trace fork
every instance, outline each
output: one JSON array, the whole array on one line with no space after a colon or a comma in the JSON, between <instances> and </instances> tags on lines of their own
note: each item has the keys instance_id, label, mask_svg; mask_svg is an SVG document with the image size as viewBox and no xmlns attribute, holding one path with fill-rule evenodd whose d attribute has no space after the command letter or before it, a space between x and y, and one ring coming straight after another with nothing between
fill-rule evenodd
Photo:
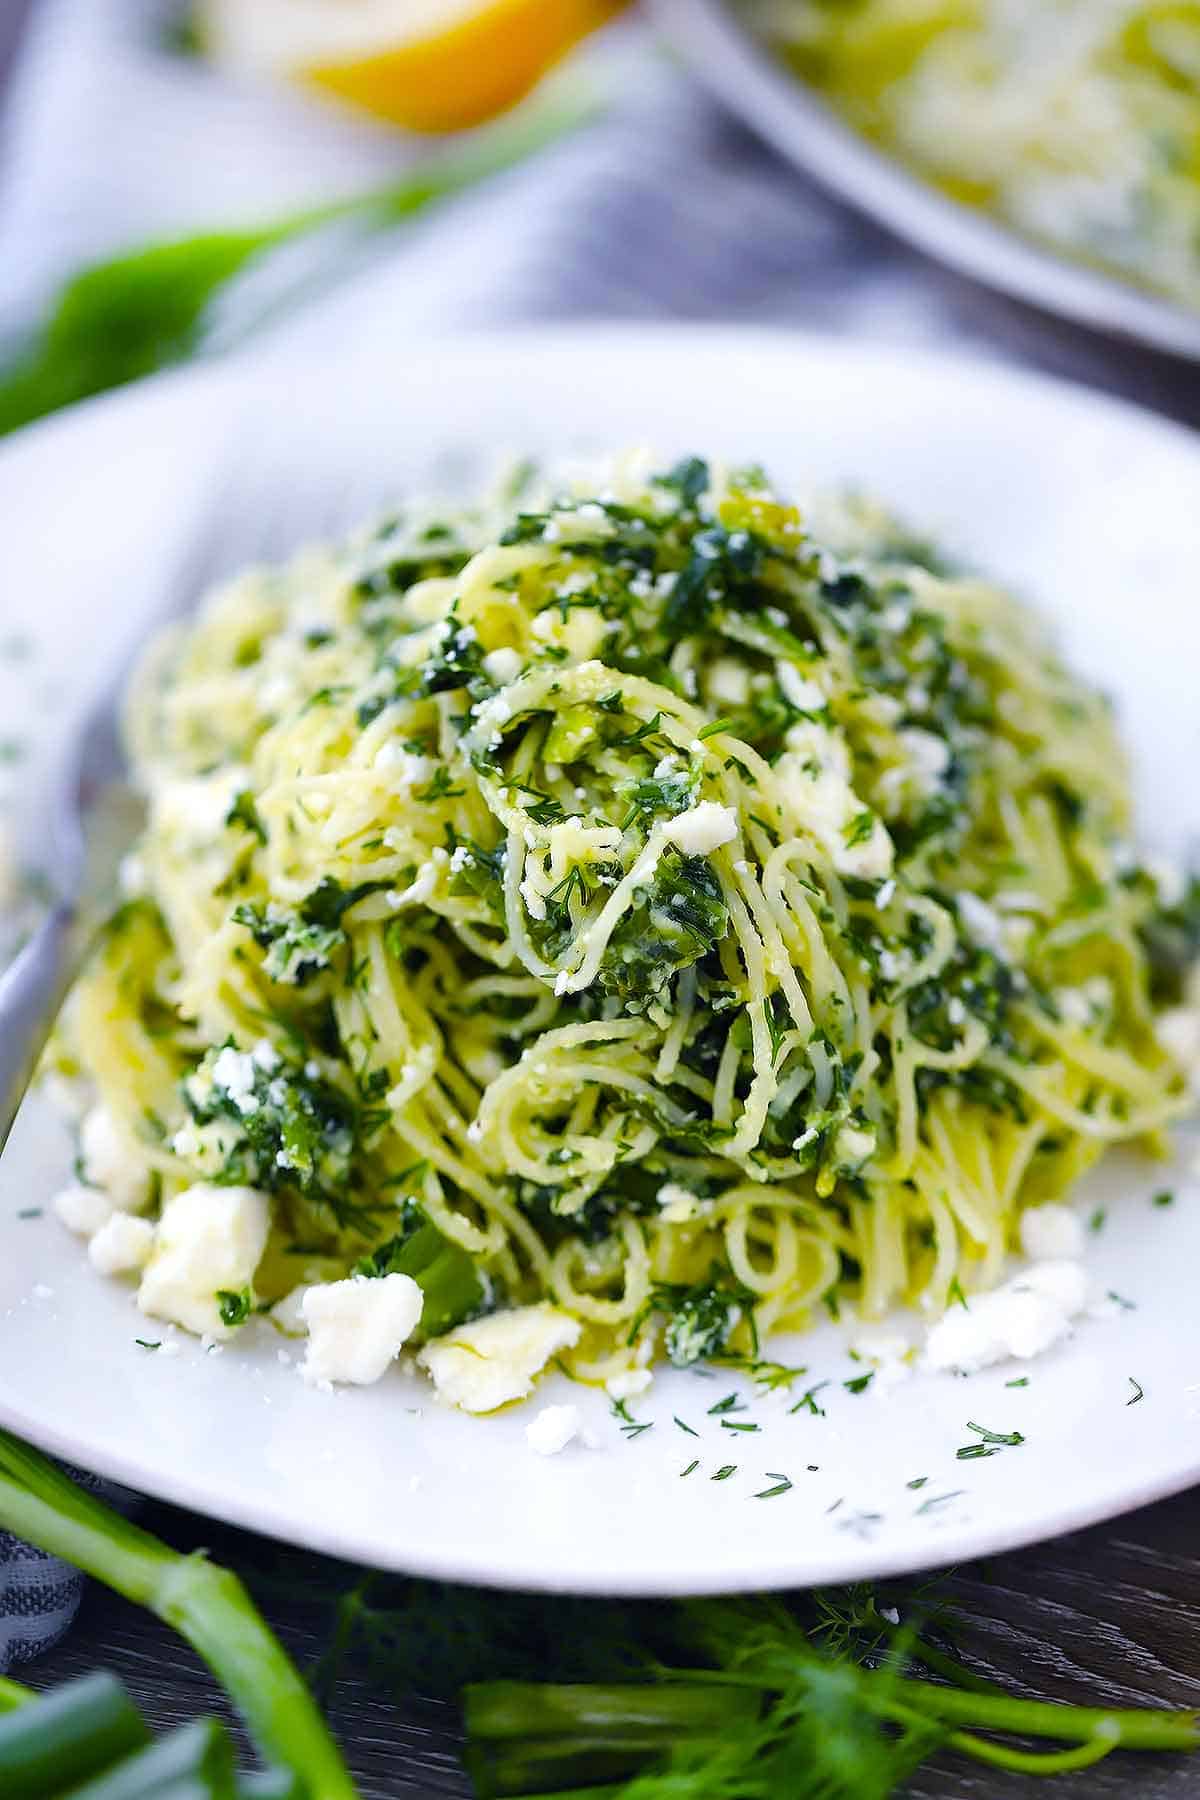
<instances>
[{"instance_id":1,"label":"fork","mask_svg":"<svg viewBox=\"0 0 1200 1800\"><path fill-rule=\"evenodd\" d=\"M104 898L114 890L120 859L134 841L145 813L141 805L110 806L114 797L133 801L121 736L121 700L130 671L148 640L186 617L214 582L248 564L265 561L348 524L365 505L367 488L347 475L310 492L298 478L295 458L255 460L253 489L272 481L271 499L247 487L249 458L242 456L198 484L172 555L154 573L151 595L144 598L128 642L51 776L49 795L49 853L44 871L52 898L46 915L0 979L0 1150L5 1144L60 1009L88 951ZM95 830L100 812L107 814L105 831ZM369 493L378 500L378 484L372 477ZM238 442L238 433L231 429L225 441Z\"/></svg>"}]
</instances>

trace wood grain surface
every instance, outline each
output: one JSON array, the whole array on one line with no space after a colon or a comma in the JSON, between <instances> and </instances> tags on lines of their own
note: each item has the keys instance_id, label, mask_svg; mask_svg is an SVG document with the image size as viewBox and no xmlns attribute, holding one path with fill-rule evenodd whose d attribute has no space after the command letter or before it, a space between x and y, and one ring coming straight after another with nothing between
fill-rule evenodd
<instances>
[{"instance_id":1,"label":"wood grain surface","mask_svg":"<svg viewBox=\"0 0 1200 1800\"><path fill-rule=\"evenodd\" d=\"M971 1623L962 1645L973 1666L1021 1694L1093 1704L1200 1706L1200 1502L1185 1494L1113 1523L1014 1554L960 1567L946 1581ZM458 1724L454 1706L412 1693L392 1697L351 1671L334 1688L332 1718L366 1800L411 1800L427 1796L467 1800L471 1790L457 1762ZM21 1673L39 1687L102 1664L121 1674L154 1724L164 1727L217 1705L215 1688L198 1662L169 1630L92 1584L78 1620L66 1642ZM354 1570L308 1553L286 1549L179 1510L155 1504L142 1511L141 1521L183 1549L202 1545L240 1571L299 1662L311 1666L327 1640L329 1586L354 1579ZM906 1791L909 1800L1018 1800L1032 1789L1049 1800L1190 1800L1200 1794L1200 1758L1124 1755L1072 1776L1037 1783L949 1756L928 1767Z\"/></svg>"}]
</instances>

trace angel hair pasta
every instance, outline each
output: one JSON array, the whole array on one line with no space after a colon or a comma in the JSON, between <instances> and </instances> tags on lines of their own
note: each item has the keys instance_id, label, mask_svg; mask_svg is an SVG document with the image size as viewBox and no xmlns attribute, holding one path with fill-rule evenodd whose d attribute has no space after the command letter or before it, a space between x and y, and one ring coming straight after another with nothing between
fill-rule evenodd
<instances>
[{"instance_id":1,"label":"angel hair pasta","mask_svg":"<svg viewBox=\"0 0 1200 1800\"><path fill-rule=\"evenodd\" d=\"M751 1354L768 1332L801 1326L824 1299L874 1316L899 1300L933 1304L998 1279L1024 1207L1062 1195L1109 1144L1157 1137L1183 1104L1181 1076L1156 1034L1148 937L1163 924L1157 884L1129 857L1126 776L1108 705L1067 673L1035 620L1009 595L954 569L869 509L843 509L822 537L752 469L721 475L697 456L665 469L631 454L591 484L538 485L464 512L409 507L348 547L313 551L229 584L147 662L129 705L128 744L149 816L117 911L70 1008L66 1042L100 1096L82 1131L83 1173L120 1189L99 1260L141 1272L142 1307L213 1336L229 1336L256 1310L309 1333L310 1373L373 1380L407 1339L450 1397L482 1410L524 1393L551 1354L584 1379L604 1380L663 1351L673 1362Z\"/></svg>"}]
</instances>

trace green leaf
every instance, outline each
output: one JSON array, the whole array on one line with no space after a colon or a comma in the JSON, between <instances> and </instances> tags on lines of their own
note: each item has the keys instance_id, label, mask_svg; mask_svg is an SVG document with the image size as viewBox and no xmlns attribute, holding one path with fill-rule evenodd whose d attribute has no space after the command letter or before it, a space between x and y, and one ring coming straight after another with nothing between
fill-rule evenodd
<instances>
[{"instance_id":1,"label":"green leaf","mask_svg":"<svg viewBox=\"0 0 1200 1800\"><path fill-rule=\"evenodd\" d=\"M344 201L305 210L245 230L217 230L135 249L83 268L61 290L46 321L24 354L0 375L0 436L65 406L189 359L202 345L214 301L223 289L255 261L284 243L341 222L354 221L366 232L383 231L530 156L588 118L588 108L536 109L531 114L483 133L461 153L441 156L401 180ZM349 265L342 232L331 233L325 266L332 279ZM302 297L312 279L311 273L292 297Z\"/></svg>"}]
</instances>

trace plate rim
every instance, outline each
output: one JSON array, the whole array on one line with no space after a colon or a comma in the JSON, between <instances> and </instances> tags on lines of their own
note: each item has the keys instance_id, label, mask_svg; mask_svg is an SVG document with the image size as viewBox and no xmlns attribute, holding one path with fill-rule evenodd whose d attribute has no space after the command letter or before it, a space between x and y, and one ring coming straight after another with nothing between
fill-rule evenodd
<instances>
[{"instance_id":1,"label":"plate rim","mask_svg":"<svg viewBox=\"0 0 1200 1800\"><path fill-rule=\"evenodd\" d=\"M1133 1498L1123 1498L1117 1507L1105 1499L1063 1506L1034 1522L997 1525L985 1531L970 1524L945 1528L927 1544L870 1558L870 1571L806 1578L783 1566L756 1573L751 1583L741 1572L715 1573L711 1565L673 1566L669 1573L623 1580L582 1564L564 1580L521 1564L509 1569L485 1554L475 1558L469 1546L455 1554L426 1554L421 1546L391 1539L404 1554L390 1556L384 1543L369 1548L363 1539L343 1540L324 1519L302 1526L242 1498L208 1499L209 1483L190 1483L168 1471L149 1486L139 1477L135 1462L118 1452L106 1453L86 1463L89 1472L125 1487L138 1497L172 1504L214 1521L371 1570L477 1587L498 1592L527 1592L613 1599L679 1599L754 1593L799 1592L861 1580L882 1581L931 1572L1060 1539L1171 1498L1200 1484L1200 1456L1184 1471L1140 1483ZM25 1418L0 1396L0 1424L51 1457L80 1468L68 1435Z\"/></svg>"},{"instance_id":2,"label":"plate rim","mask_svg":"<svg viewBox=\"0 0 1200 1800\"><path fill-rule=\"evenodd\" d=\"M1185 427L1140 405L1064 378L954 350L909 349L836 334L758 326L612 324L606 321L443 334L403 351L397 362L441 353L503 358L518 344L568 356L640 345L644 354L684 359L696 348L770 356L835 356L861 368L899 368L949 380L955 376L1020 394L1033 402L1077 408L1096 422L1118 417L1126 427L1169 440L1200 467L1200 442ZM498 1589L659 1597L797 1587L797 1571L782 1564L756 1571L751 1582L739 1571L723 1575L708 1565L675 1565L663 1575L625 1578L579 1565L568 1577L536 1572L526 1561L507 1567L464 1540L452 1552L392 1538L392 1549L361 1532L345 1538L327 1515L312 1514L301 1523L234 1488L219 1492L216 1478L146 1469L136 1455L112 1446L84 1452L88 1467L135 1490L275 1538L350 1561ZM101 396L39 422L0 446L0 469L17 460L54 454L58 436L97 435L131 425L141 413L150 420L208 400L213 407L238 405L249 381L261 392L295 380L295 361L243 354L163 374L116 393ZM1019 1548L1097 1524L1182 1491L1200 1482L1200 1457L1126 1487L1119 1501L1105 1494L1042 1511L1034 1518L946 1526L934 1540L888 1552L885 1542L872 1547L871 1578L882 1578ZM0 1391L0 1422L54 1456L78 1461L80 1450L70 1433L37 1419L35 1395L18 1405ZM335 360L348 370L376 361L352 350ZM836 1575L801 1578L800 1582L855 1578Z\"/></svg>"},{"instance_id":3,"label":"plate rim","mask_svg":"<svg viewBox=\"0 0 1200 1800\"><path fill-rule=\"evenodd\" d=\"M1042 246L992 217L954 200L876 148L844 122L822 98L791 75L733 18L725 0L648 0L650 10L669 42L708 91L783 156L894 237L911 244L937 262L996 291L1098 332L1192 361L1200 361L1200 313Z\"/></svg>"}]
</instances>

